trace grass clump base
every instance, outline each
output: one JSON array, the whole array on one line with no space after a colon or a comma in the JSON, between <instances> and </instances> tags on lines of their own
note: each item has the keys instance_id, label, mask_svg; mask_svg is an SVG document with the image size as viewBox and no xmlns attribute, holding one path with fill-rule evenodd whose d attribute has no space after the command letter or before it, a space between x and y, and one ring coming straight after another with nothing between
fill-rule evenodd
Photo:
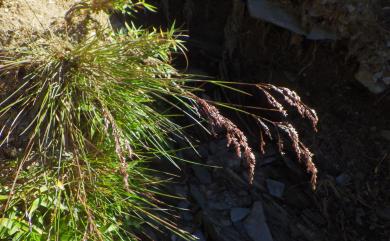
<instances>
[{"instance_id":1,"label":"grass clump base","mask_svg":"<svg viewBox=\"0 0 390 241\"><path fill-rule=\"evenodd\" d=\"M1 101L0 118L2 123L1 144L6 146L15 139L22 140L23 154L15 161L10 161L6 164L12 171L1 177L0 200L0 239L11 238L15 240L134 240L142 233L141 225L162 226L187 239L192 239L189 234L181 230L173 223L157 215L160 209L155 194L161 181L151 175L145 164L152 158L159 157L174 161L169 152L168 136L181 133L180 127L168 120L170 106L156 102L172 98L186 98L188 90L184 86L184 81L174 77L178 74L170 65L170 53L178 50L182 47L172 30L168 32L155 31L149 32L130 26L125 34L116 34L101 29L76 41L65 34L52 34L23 48L2 52L0 59L2 79L17 81L17 86Z\"/></svg>"}]
</instances>

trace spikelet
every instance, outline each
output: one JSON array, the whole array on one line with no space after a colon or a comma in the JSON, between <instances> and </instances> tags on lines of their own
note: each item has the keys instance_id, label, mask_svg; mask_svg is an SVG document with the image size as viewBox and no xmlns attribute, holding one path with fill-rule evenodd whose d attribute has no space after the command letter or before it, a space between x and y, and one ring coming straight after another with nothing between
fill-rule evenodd
<instances>
[{"instance_id":1,"label":"spikelet","mask_svg":"<svg viewBox=\"0 0 390 241\"><path fill-rule=\"evenodd\" d=\"M248 143L247 139L244 133L231 121L222 115L220 113L216 107L206 102L205 100L195 96L192 98L194 98L197 103L199 110L203 117L207 119L208 122L211 126L212 134L217 135L217 130L223 129L226 133L226 137L228 141L228 147L232 146L235 150L237 156L240 157L243 155L243 159L246 161L248 168L249 183L253 184L255 165L256 167L256 161L255 156L251 148Z\"/></svg>"},{"instance_id":2,"label":"spikelet","mask_svg":"<svg viewBox=\"0 0 390 241\"><path fill-rule=\"evenodd\" d=\"M310 174L311 178L311 184L313 189L315 189L317 181L317 169L312 159L313 155L307 147L300 141L299 136L295 128L289 123L285 123L281 122L283 123L277 123L277 125L278 129L282 131L288 138L291 142L292 143L292 147L297 157L299 162L303 164L306 168L306 171Z\"/></svg>"},{"instance_id":3,"label":"spikelet","mask_svg":"<svg viewBox=\"0 0 390 241\"><path fill-rule=\"evenodd\" d=\"M313 127L317 132L318 117L315 111L304 104L301 100L301 99L296 92L284 87L278 87L273 85L269 85L269 88L280 95L284 97L284 101L291 106L294 107L303 118L306 118L311 121Z\"/></svg>"},{"instance_id":4,"label":"spikelet","mask_svg":"<svg viewBox=\"0 0 390 241\"><path fill-rule=\"evenodd\" d=\"M276 109L286 117L287 117L287 113L284 108L282 103L277 100L272 94L275 93L283 98L283 102L291 106L304 118L308 119L311 123L314 130L317 131L318 117L315 111L303 103L297 93L285 87L279 87L269 84L258 84L257 87L265 96L272 107ZM290 141L292 148L296 155L299 162L303 164L311 177L311 184L314 190L317 182L317 169L312 159L313 155L307 147L300 141L299 136L295 128L290 123L284 122L273 122L267 121L272 125L276 127L278 132L278 144L279 150L282 154L284 148L283 137ZM272 139L270 130L267 124L259 118L256 118L263 132L271 139ZM264 152L265 142L261 138L260 145L261 152ZM284 134L281 138L279 131Z\"/></svg>"},{"instance_id":5,"label":"spikelet","mask_svg":"<svg viewBox=\"0 0 390 241\"><path fill-rule=\"evenodd\" d=\"M317 169L313 161L313 155L307 147L300 141L298 133L293 125L287 122L279 122L266 119L260 116L251 115L256 121L260 128L260 143L259 150L264 155L266 142L264 139L266 136L269 140L273 140L275 135L280 154L284 154L285 140L290 145L300 163L305 166L307 173L310 175L312 188L315 189L317 181ZM196 101L200 113L209 123L212 134L217 136L219 130L225 130L228 143L228 147L232 146L235 149L237 156L241 157L242 154L247 163L250 183L253 183L254 173L256 162L255 157L245 135L232 121L221 115L217 108L197 96L192 97ZM274 86L269 84L257 84L256 86L264 96L269 104L286 119L289 114L283 105L288 105L292 107L304 118L308 119L311 123L314 130L317 130L318 117L315 111L304 104L301 100L297 93L287 88Z\"/></svg>"}]
</instances>

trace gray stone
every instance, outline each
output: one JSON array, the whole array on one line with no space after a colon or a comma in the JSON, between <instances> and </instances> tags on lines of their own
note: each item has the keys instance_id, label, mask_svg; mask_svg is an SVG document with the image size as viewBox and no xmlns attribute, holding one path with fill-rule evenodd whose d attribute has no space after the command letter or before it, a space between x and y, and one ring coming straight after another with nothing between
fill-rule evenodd
<instances>
[{"instance_id":1,"label":"gray stone","mask_svg":"<svg viewBox=\"0 0 390 241\"><path fill-rule=\"evenodd\" d=\"M188 187L185 185L175 185L174 187L174 191L176 195L183 197L186 197L188 194Z\"/></svg>"},{"instance_id":2,"label":"gray stone","mask_svg":"<svg viewBox=\"0 0 390 241\"><path fill-rule=\"evenodd\" d=\"M206 200L203 194L197 186L193 185L190 186L190 191L191 195L199 206L203 209L207 208L206 207Z\"/></svg>"},{"instance_id":3,"label":"gray stone","mask_svg":"<svg viewBox=\"0 0 390 241\"><path fill-rule=\"evenodd\" d=\"M253 204L251 211L249 215L244 221L244 227L252 241L273 241L273 239L267 223L266 224L266 219L263 208L262 202L258 201Z\"/></svg>"},{"instance_id":4,"label":"gray stone","mask_svg":"<svg viewBox=\"0 0 390 241\"><path fill-rule=\"evenodd\" d=\"M226 168L229 168L236 171L240 169L241 163L241 158L239 157L234 153L227 151L229 150L225 150L213 155L208 157L208 159L207 163L211 165L222 166Z\"/></svg>"},{"instance_id":5,"label":"gray stone","mask_svg":"<svg viewBox=\"0 0 390 241\"><path fill-rule=\"evenodd\" d=\"M259 164L257 165L261 166L264 166L272 163L276 161L279 158L276 156L269 156L264 158L263 158L259 160Z\"/></svg>"},{"instance_id":6,"label":"gray stone","mask_svg":"<svg viewBox=\"0 0 390 241\"><path fill-rule=\"evenodd\" d=\"M294 15L281 7L281 5L269 0L248 0L248 5L249 13L252 17L260 19L265 21L270 22L276 25L289 30L298 34L305 34L305 30L302 27L300 23L299 17Z\"/></svg>"},{"instance_id":7,"label":"gray stone","mask_svg":"<svg viewBox=\"0 0 390 241\"><path fill-rule=\"evenodd\" d=\"M187 239L185 239L176 235L177 234L172 234L170 238L171 240L172 241L187 241ZM192 227L188 226L183 226L182 229L183 230L187 232L187 233L191 233L192 238L194 238L192 234L192 233L194 229ZM164 237L164 241L167 241L166 237L165 239Z\"/></svg>"},{"instance_id":8,"label":"gray stone","mask_svg":"<svg viewBox=\"0 0 390 241\"><path fill-rule=\"evenodd\" d=\"M185 221L189 222L193 222L194 218L194 216L188 211L183 211L181 214L181 218Z\"/></svg>"},{"instance_id":9,"label":"gray stone","mask_svg":"<svg viewBox=\"0 0 390 241\"><path fill-rule=\"evenodd\" d=\"M211 175L210 173L205 167L197 165L193 165L192 168L194 172L195 175L199 181L203 184L210 184L212 181Z\"/></svg>"},{"instance_id":10,"label":"gray stone","mask_svg":"<svg viewBox=\"0 0 390 241\"><path fill-rule=\"evenodd\" d=\"M191 203L189 201L185 200L181 201L177 204L178 209L179 208L182 209L188 209L190 207Z\"/></svg>"},{"instance_id":11,"label":"gray stone","mask_svg":"<svg viewBox=\"0 0 390 241\"><path fill-rule=\"evenodd\" d=\"M267 188L268 190L271 195L275 197L282 198L284 192L285 186L285 184L281 182L270 179L268 179L266 180Z\"/></svg>"},{"instance_id":12,"label":"gray stone","mask_svg":"<svg viewBox=\"0 0 390 241\"><path fill-rule=\"evenodd\" d=\"M210 190L209 195L207 195L208 202L207 205L209 209L216 210L229 210L235 207L243 207L251 205L252 201L252 200L251 196L241 196L237 195L237 193L230 191L222 191Z\"/></svg>"},{"instance_id":13,"label":"gray stone","mask_svg":"<svg viewBox=\"0 0 390 241\"><path fill-rule=\"evenodd\" d=\"M232 206L232 205L226 202L222 201L215 201L209 200L207 204L207 207L212 210L227 210L231 208Z\"/></svg>"},{"instance_id":14,"label":"gray stone","mask_svg":"<svg viewBox=\"0 0 390 241\"><path fill-rule=\"evenodd\" d=\"M226 227L223 227L220 232L218 241L248 241L248 239L242 236L234 227L230 226Z\"/></svg>"},{"instance_id":15,"label":"gray stone","mask_svg":"<svg viewBox=\"0 0 390 241\"><path fill-rule=\"evenodd\" d=\"M271 198L267 200L265 199L263 202L264 209L266 217L271 217L268 221L267 219L267 224L271 227L275 228L276 227L283 231L284 232L288 232L288 227L290 222L290 218L288 213L286 209L277 202L272 199L274 198ZM277 240L275 237L274 238Z\"/></svg>"},{"instance_id":16,"label":"gray stone","mask_svg":"<svg viewBox=\"0 0 390 241\"><path fill-rule=\"evenodd\" d=\"M335 180L337 181L335 182L339 185L343 186L348 184L351 180L350 174L349 176L347 173L343 173L339 175L338 175Z\"/></svg>"},{"instance_id":17,"label":"gray stone","mask_svg":"<svg viewBox=\"0 0 390 241\"><path fill-rule=\"evenodd\" d=\"M220 222L220 226L223 227L227 227L232 225L232 221L231 223L230 219L221 219Z\"/></svg>"},{"instance_id":18,"label":"gray stone","mask_svg":"<svg viewBox=\"0 0 390 241\"><path fill-rule=\"evenodd\" d=\"M306 31L302 26L299 16L288 10L289 9L282 6L282 5L270 0L248 0L248 7L251 17L263 20L269 22L298 34L307 36L306 38L314 40L335 40L338 38L336 33L322 27L318 25L314 26L310 31Z\"/></svg>"},{"instance_id":19,"label":"gray stone","mask_svg":"<svg viewBox=\"0 0 390 241\"><path fill-rule=\"evenodd\" d=\"M193 235L193 236L197 238L197 241L206 241L206 239L202 231L198 230L194 232Z\"/></svg>"},{"instance_id":20,"label":"gray stone","mask_svg":"<svg viewBox=\"0 0 390 241\"><path fill-rule=\"evenodd\" d=\"M184 148L181 152L183 159L193 162L198 162L200 159L200 155L197 151L192 148L186 148L185 150Z\"/></svg>"},{"instance_id":21,"label":"gray stone","mask_svg":"<svg viewBox=\"0 0 390 241\"><path fill-rule=\"evenodd\" d=\"M355 79L361 83L363 85L370 91L375 94L377 94L381 93L386 90L386 86L381 82L379 82L375 81L373 77L374 75L365 67L361 66L358 71L355 75Z\"/></svg>"},{"instance_id":22,"label":"gray stone","mask_svg":"<svg viewBox=\"0 0 390 241\"><path fill-rule=\"evenodd\" d=\"M220 140L211 142L210 141L209 148L209 152L213 155L218 153L222 151L225 152L229 151L228 150L227 144L227 140L225 139Z\"/></svg>"},{"instance_id":23,"label":"gray stone","mask_svg":"<svg viewBox=\"0 0 390 241\"><path fill-rule=\"evenodd\" d=\"M208 149L208 145L204 144L200 145L197 149L197 150L199 154L202 158L207 158L208 154L209 156Z\"/></svg>"},{"instance_id":24,"label":"gray stone","mask_svg":"<svg viewBox=\"0 0 390 241\"><path fill-rule=\"evenodd\" d=\"M210 142L209 145L209 149L208 151L212 154L213 154L217 153L218 149L218 147L216 143L217 142Z\"/></svg>"},{"instance_id":25,"label":"gray stone","mask_svg":"<svg viewBox=\"0 0 390 241\"><path fill-rule=\"evenodd\" d=\"M382 82L386 84L386 85L390 85L390 76L388 77L383 77Z\"/></svg>"},{"instance_id":26,"label":"gray stone","mask_svg":"<svg viewBox=\"0 0 390 241\"><path fill-rule=\"evenodd\" d=\"M230 217L232 222L238 222L245 218L250 212L251 211L247 208L232 208L230 212Z\"/></svg>"},{"instance_id":27,"label":"gray stone","mask_svg":"<svg viewBox=\"0 0 390 241\"><path fill-rule=\"evenodd\" d=\"M302 168L299 166L297 161L293 161L290 157L286 155L282 155L282 158L284 162L291 171L298 177L304 177L304 172L302 172Z\"/></svg>"},{"instance_id":28,"label":"gray stone","mask_svg":"<svg viewBox=\"0 0 390 241\"><path fill-rule=\"evenodd\" d=\"M338 38L337 34L336 33L324 28L320 26L314 26L311 30L306 36L306 38L313 40L325 40L323 39L330 40L337 40Z\"/></svg>"}]
</instances>

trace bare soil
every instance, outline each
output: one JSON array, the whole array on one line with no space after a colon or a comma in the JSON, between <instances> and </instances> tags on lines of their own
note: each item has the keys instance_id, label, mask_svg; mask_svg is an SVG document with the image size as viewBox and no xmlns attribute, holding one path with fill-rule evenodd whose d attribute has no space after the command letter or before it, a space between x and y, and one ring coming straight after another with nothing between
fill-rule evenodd
<instances>
[{"instance_id":1,"label":"bare soil","mask_svg":"<svg viewBox=\"0 0 390 241\"><path fill-rule=\"evenodd\" d=\"M2 0L0 7L0 48L11 44L16 45L21 45L29 39L41 32L47 31L52 23L57 19L64 17L65 13L72 1L62 0Z\"/></svg>"}]
</instances>

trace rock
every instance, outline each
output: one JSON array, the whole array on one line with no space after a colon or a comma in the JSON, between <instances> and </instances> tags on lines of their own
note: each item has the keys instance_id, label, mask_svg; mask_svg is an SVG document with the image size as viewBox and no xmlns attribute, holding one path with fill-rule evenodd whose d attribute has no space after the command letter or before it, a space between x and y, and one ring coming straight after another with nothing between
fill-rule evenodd
<instances>
[{"instance_id":1,"label":"rock","mask_svg":"<svg viewBox=\"0 0 390 241\"><path fill-rule=\"evenodd\" d=\"M382 83L383 81L386 85L390 85L390 65L387 65L384 69L382 77Z\"/></svg>"},{"instance_id":2,"label":"rock","mask_svg":"<svg viewBox=\"0 0 390 241\"><path fill-rule=\"evenodd\" d=\"M186 148L181 151L182 157L186 160L193 162L199 162L200 160L200 155L197 151L192 148Z\"/></svg>"},{"instance_id":3,"label":"rock","mask_svg":"<svg viewBox=\"0 0 390 241\"><path fill-rule=\"evenodd\" d=\"M316 40L321 40L325 39L330 40L336 40L338 37L336 33L322 27L323 26L316 25L309 31L307 31L303 28L299 17L290 11L286 8L279 4L274 1L268 0L248 0L248 5L249 13L251 17L263 20L274 24L278 26L289 30L297 34L304 35L309 39Z\"/></svg>"},{"instance_id":4,"label":"rock","mask_svg":"<svg viewBox=\"0 0 390 241\"><path fill-rule=\"evenodd\" d=\"M387 140L388 141L390 141L390 130L382 130L380 133L381 137Z\"/></svg>"},{"instance_id":5,"label":"rock","mask_svg":"<svg viewBox=\"0 0 390 241\"><path fill-rule=\"evenodd\" d=\"M304 177L305 173L303 172L301 167L300 166L297 161L295 161L288 156L286 155L282 155L282 158L287 167L298 177Z\"/></svg>"},{"instance_id":6,"label":"rock","mask_svg":"<svg viewBox=\"0 0 390 241\"><path fill-rule=\"evenodd\" d=\"M228 152L227 140L226 139L222 139L217 141L211 142L210 141L209 148L209 152L213 155L218 153L222 151L223 152Z\"/></svg>"},{"instance_id":7,"label":"rock","mask_svg":"<svg viewBox=\"0 0 390 241\"><path fill-rule=\"evenodd\" d=\"M230 226L228 227L223 227L220 232L218 241L248 241L248 239L243 237L238 231L233 228L235 227Z\"/></svg>"},{"instance_id":8,"label":"rock","mask_svg":"<svg viewBox=\"0 0 390 241\"><path fill-rule=\"evenodd\" d=\"M229 212L227 211L218 211L209 210L201 212L203 215L203 219L207 219L209 224L211 224L220 227L228 226L232 225L232 222L230 221Z\"/></svg>"},{"instance_id":9,"label":"rock","mask_svg":"<svg viewBox=\"0 0 390 241\"><path fill-rule=\"evenodd\" d=\"M197 241L207 241L203 233L201 232L203 231L198 230L194 232L193 235L193 236L197 238Z\"/></svg>"},{"instance_id":10,"label":"rock","mask_svg":"<svg viewBox=\"0 0 390 241\"><path fill-rule=\"evenodd\" d=\"M230 217L232 222L238 222L245 218L250 212L251 211L247 208L232 208L230 212Z\"/></svg>"},{"instance_id":11,"label":"rock","mask_svg":"<svg viewBox=\"0 0 390 241\"><path fill-rule=\"evenodd\" d=\"M273 241L272 235L266 222L266 216L265 218L262 202L258 201L253 204L251 211L249 215L244 221L244 227L252 241Z\"/></svg>"},{"instance_id":12,"label":"rock","mask_svg":"<svg viewBox=\"0 0 390 241\"><path fill-rule=\"evenodd\" d=\"M313 40L337 40L338 38L337 34L336 33L324 28L320 26L314 26L311 30L306 36L306 38Z\"/></svg>"},{"instance_id":13,"label":"rock","mask_svg":"<svg viewBox=\"0 0 390 241\"><path fill-rule=\"evenodd\" d=\"M211 175L210 173L205 167L197 165L193 165L192 168L194 172L195 175L199 181L203 184L210 184L212 181Z\"/></svg>"},{"instance_id":14,"label":"rock","mask_svg":"<svg viewBox=\"0 0 390 241\"><path fill-rule=\"evenodd\" d=\"M239 170L241 165L241 158L237 157L238 156L234 153L227 151L229 150L225 150L213 155L208 157L208 159L207 163L210 165L222 166L226 168L229 168L235 171Z\"/></svg>"},{"instance_id":15,"label":"rock","mask_svg":"<svg viewBox=\"0 0 390 241\"><path fill-rule=\"evenodd\" d=\"M347 174L347 173L343 173L339 175L335 178L337 184L341 186L344 186L350 183L351 179L350 175Z\"/></svg>"},{"instance_id":16,"label":"rock","mask_svg":"<svg viewBox=\"0 0 390 241\"><path fill-rule=\"evenodd\" d=\"M212 155L213 154L217 153L218 149L218 147L216 143L217 142L210 142L209 145L208 153L209 151Z\"/></svg>"},{"instance_id":17,"label":"rock","mask_svg":"<svg viewBox=\"0 0 390 241\"><path fill-rule=\"evenodd\" d=\"M387 85L390 85L390 76L386 77L383 77L382 81Z\"/></svg>"},{"instance_id":18,"label":"rock","mask_svg":"<svg viewBox=\"0 0 390 241\"><path fill-rule=\"evenodd\" d=\"M210 239L208 240L219 241L252 241L246 237L245 237L238 232L233 226L220 227L217 225L206 222L205 225L205 229Z\"/></svg>"},{"instance_id":19,"label":"rock","mask_svg":"<svg viewBox=\"0 0 390 241\"><path fill-rule=\"evenodd\" d=\"M383 83L375 81L373 76L374 76L369 70L364 67L360 67L358 71L355 75L355 79L365 86L369 91L375 94L377 94L381 93L386 90L386 86Z\"/></svg>"},{"instance_id":20,"label":"rock","mask_svg":"<svg viewBox=\"0 0 390 241\"><path fill-rule=\"evenodd\" d=\"M208 151L208 145L204 144L200 145L197 149L197 150L201 158L207 158L209 154Z\"/></svg>"},{"instance_id":21,"label":"rock","mask_svg":"<svg viewBox=\"0 0 390 241\"><path fill-rule=\"evenodd\" d=\"M190 191L191 195L199 206L203 209L207 208L206 207L206 200L203 194L198 187L194 185L190 185Z\"/></svg>"},{"instance_id":22,"label":"rock","mask_svg":"<svg viewBox=\"0 0 390 241\"><path fill-rule=\"evenodd\" d=\"M236 192L230 191L214 192L216 191L211 190L209 194L208 196L207 194L208 201L207 206L209 209L218 210L230 210L231 208L238 207L249 206L252 202L252 200L250 196L238 196Z\"/></svg>"},{"instance_id":23,"label":"rock","mask_svg":"<svg viewBox=\"0 0 390 241\"><path fill-rule=\"evenodd\" d=\"M212 210L227 210L231 208L232 206L232 205L226 202L222 201L215 201L209 200L207 204L207 207Z\"/></svg>"},{"instance_id":24,"label":"rock","mask_svg":"<svg viewBox=\"0 0 390 241\"><path fill-rule=\"evenodd\" d=\"M284 207L278 204L273 198L269 198L268 200L264 200L263 206L264 206L265 215L268 217L272 217L267 221L268 226L271 227L281 230L280 232L283 232L288 233L289 222L290 223L291 222L290 217L290 216L287 211ZM276 239L275 235L273 239ZM272 228L270 229L273 230Z\"/></svg>"},{"instance_id":25,"label":"rock","mask_svg":"<svg viewBox=\"0 0 390 241\"><path fill-rule=\"evenodd\" d=\"M188 209L190 207L191 203L189 201L185 200L181 201L177 204L178 209L179 208L182 209Z\"/></svg>"},{"instance_id":26,"label":"rock","mask_svg":"<svg viewBox=\"0 0 390 241\"><path fill-rule=\"evenodd\" d=\"M181 217L184 221L189 222L193 222L194 218L194 216L188 211L184 211L181 213Z\"/></svg>"},{"instance_id":27,"label":"rock","mask_svg":"<svg viewBox=\"0 0 390 241\"><path fill-rule=\"evenodd\" d=\"M278 160L278 158L275 154L275 156L270 156L260 159L259 162L258 166L264 166L272 163Z\"/></svg>"},{"instance_id":28,"label":"rock","mask_svg":"<svg viewBox=\"0 0 390 241\"><path fill-rule=\"evenodd\" d=\"M271 195L275 197L282 198L285 186L285 184L278 181L277 181L270 179L266 179L266 182L268 190Z\"/></svg>"},{"instance_id":29,"label":"rock","mask_svg":"<svg viewBox=\"0 0 390 241\"><path fill-rule=\"evenodd\" d=\"M266 0L248 0L248 5L249 13L251 17L260 19L265 21L270 22L276 25L289 30L298 34L304 35L305 31L302 27L298 16L294 16L291 12L289 12L285 9L284 9L278 4L272 1Z\"/></svg>"},{"instance_id":30,"label":"rock","mask_svg":"<svg viewBox=\"0 0 390 241\"><path fill-rule=\"evenodd\" d=\"M177 195L182 197L186 197L188 194L188 187L185 185L175 185L174 188L174 193Z\"/></svg>"}]
</instances>

